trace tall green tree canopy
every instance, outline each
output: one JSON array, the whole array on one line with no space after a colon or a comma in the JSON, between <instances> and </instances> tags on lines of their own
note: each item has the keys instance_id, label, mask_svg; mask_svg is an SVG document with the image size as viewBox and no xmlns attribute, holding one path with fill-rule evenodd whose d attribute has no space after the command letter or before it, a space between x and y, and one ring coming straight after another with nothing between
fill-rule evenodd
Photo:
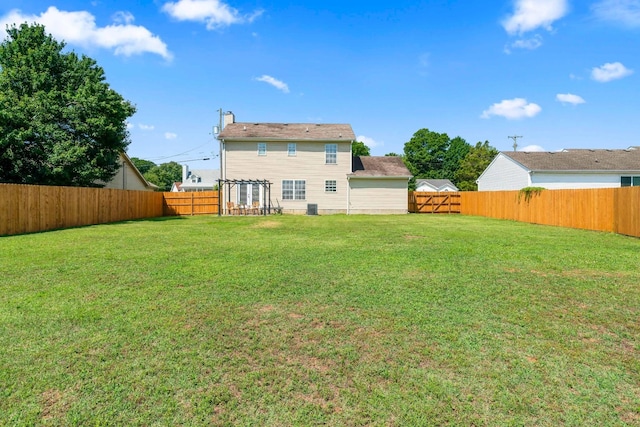
<instances>
[{"instance_id":1,"label":"tall green tree canopy","mask_svg":"<svg viewBox=\"0 0 640 427\"><path fill-rule=\"evenodd\" d=\"M97 181L108 182L119 169L119 153L125 150L130 142L125 120L135 113L135 107L106 84L104 70L91 58L63 52L65 44L52 38L41 25L24 24L7 28L8 37L0 46L0 182L81 186L96 186Z\"/></svg>"},{"instance_id":2,"label":"tall green tree canopy","mask_svg":"<svg viewBox=\"0 0 640 427\"><path fill-rule=\"evenodd\" d=\"M145 178L148 181L158 186L160 191L170 191L173 183L181 181L182 177L182 167L178 162L170 162L151 167L147 172L143 174Z\"/></svg>"},{"instance_id":3,"label":"tall green tree canopy","mask_svg":"<svg viewBox=\"0 0 640 427\"><path fill-rule=\"evenodd\" d=\"M476 181L498 153L497 149L489 145L488 140L483 143L479 142L469 150L468 154L462 160L456 174L456 184L461 191L477 191L477 185Z\"/></svg>"},{"instance_id":4,"label":"tall green tree canopy","mask_svg":"<svg viewBox=\"0 0 640 427\"><path fill-rule=\"evenodd\" d=\"M355 156L370 156L370 149L364 142L358 141L356 141L352 143L352 155Z\"/></svg>"},{"instance_id":5,"label":"tall green tree canopy","mask_svg":"<svg viewBox=\"0 0 640 427\"><path fill-rule=\"evenodd\" d=\"M446 133L438 133L425 128L417 131L408 142L404 145L404 157L405 163L412 174L416 178L449 179L455 182L455 173L459 166L460 162L466 155L470 148L469 144L461 137L457 137L452 140Z\"/></svg>"},{"instance_id":6,"label":"tall green tree canopy","mask_svg":"<svg viewBox=\"0 0 640 427\"><path fill-rule=\"evenodd\" d=\"M152 168L156 166L158 166L153 162L148 160L142 159L135 157L131 157L131 161L136 167L139 171L143 175L147 172Z\"/></svg>"}]
</instances>

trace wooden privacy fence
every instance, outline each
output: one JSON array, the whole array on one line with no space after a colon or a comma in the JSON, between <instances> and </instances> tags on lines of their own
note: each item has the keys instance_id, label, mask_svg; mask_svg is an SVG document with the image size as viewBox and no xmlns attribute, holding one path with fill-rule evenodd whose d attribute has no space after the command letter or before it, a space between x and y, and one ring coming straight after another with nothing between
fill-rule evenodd
<instances>
[{"instance_id":1,"label":"wooden privacy fence","mask_svg":"<svg viewBox=\"0 0 640 427\"><path fill-rule=\"evenodd\" d=\"M412 213L460 213L460 193L456 192L409 192L408 205L408 210Z\"/></svg>"},{"instance_id":2,"label":"wooden privacy fence","mask_svg":"<svg viewBox=\"0 0 640 427\"><path fill-rule=\"evenodd\" d=\"M152 192L95 188L45 186L10 184L0 184L0 235L11 235L80 226L163 216L163 193Z\"/></svg>"},{"instance_id":3,"label":"wooden privacy fence","mask_svg":"<svg viewBox=\"0 0 640 427\"><path fill-rule=\"evenodd\" d=\"M218 214L219 195L219 191L205 191L203 192L183 192L179 193L173 192L167 192L163 193L164 199L164 216L185 215L193 215Z\"/></svg>"},{"instance_id":4,"label":"wooden privacy fence","mask_svg":"<svg viewBox=\"0 0 640 427\"><path fill-rule=\"evenodd\" d=\"M544 190L527 194L517 191L461 192L460 212L465 215L474 215L532 223L610 232L640 237L640 187L567 190Z\"/></svg>"}]
</instances>

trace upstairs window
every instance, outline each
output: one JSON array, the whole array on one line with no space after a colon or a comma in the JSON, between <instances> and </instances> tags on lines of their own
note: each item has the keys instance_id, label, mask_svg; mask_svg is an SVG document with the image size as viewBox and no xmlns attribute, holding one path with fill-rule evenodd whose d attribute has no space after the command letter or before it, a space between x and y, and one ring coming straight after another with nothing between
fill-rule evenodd
<instances>
[{"instance_id":1,"label":"upstairs window","mask_svg":"<svg viewBox=\"0 0 640 427\"><path fill-rule=\"evenodd\" d=\"M638 186L640 186L640 176L622 176L621 179L621 187Z\"/></svg>"},{"instance_id":2,"label":"upstairs window","mask_svg":"<svg viewBox=\"0 0 640 427\"><path fill-rule=\"evenodd\" d=\"M325 163L328 164L337 164L337 144L326 144L325 147Z\"/></svg>"},{"instance_id":3,"label":"upstairs window","mask_svg":"<svg viewBox=\"0 0 640 427\"><path fill-rule=\"evenodd\" d=\"M296 143L288 143L288 156L296 156L296 154L297 148Z\"/></svg>"},{"instance_id":4,"label":"upstairs window","mask_svg":"<svg viewBox=\"0 0 640 427\"><path fill-rule=\"evenodd\" d=\"M261 156L266 156L267 152L267 144L265 143L258 143L257 145L258 151L258 155Z\"/></svg>"}]
</instances>

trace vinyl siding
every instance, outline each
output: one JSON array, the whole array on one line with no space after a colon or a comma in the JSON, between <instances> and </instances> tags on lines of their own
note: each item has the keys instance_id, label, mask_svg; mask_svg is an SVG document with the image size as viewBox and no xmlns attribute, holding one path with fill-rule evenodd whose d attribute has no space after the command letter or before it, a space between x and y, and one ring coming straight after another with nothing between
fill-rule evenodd
<instances>
[{"instance_id":1,"label":"vinyl siding","mask_svg":"<svg viewBox=\"0 0 640 427\"><path fill-rule=\"evenodd\" d=\"M121 167L111 181L107 182L104 188L147 191L154 191L154 188L146 186L137 173L135 173L130 164L120 160Z\"/></svg>"},{"instance_id":2,"label":"vinyl siding","mask_svg":"<svg viewBox=\"0 0 640 427\"><path fill-rule=\"evenodd\" d=\"M383 178L373 179L351 178L349 184L351 188L349 214L406 214L408 211L408 202L407 179L387 179Z\"/></svg>"},{"instance_id":3,"label":"vinyl siding","mask_svg":"<svg viewBox=\"0 0 640 427\"><path fill-rule=\"evenodd\" d=\"M531 175L532 185L543 187L549 189L574 189L597 188L613 188L621 186L621 176L627 176L640 175L640 173L592 173L556 173L536 172Z\"/></svg>"},{"instance_id":4,"label":"vinyl siding","mask_svg":"<svg viewBox=\"0 0 640 427\"><path fill-rule=\"evenodd\" d=\"M492 162L478 179L478 191L519 190L531 185L528 171L520 165L507 157L500 152Z\"/></svg>"},{"instance_id":5,"label":"vinyl siding","mask_svg":"<svg viewBox=\"0 0 640 427\"><path fill-rule=\"evenodd\" d=\"M337 164L325 164L325 142L295 141L267 142L266 155L258 155L257 142L225 141L225 156L223 160L227 179L267 180L271 182L271 201L273 206L279 203L285 213L306 213L307 203L317 204L319 213L347 212L347 174L351 172L351 141L339 142L330 142L337 144ZM306 180L306 200L282 200L282 180ZM325 180L335 180L337 184L337 193L325 193ZM288 144L292 142L296 142L296 156L288 156ZM235 200L235 194L231 194L231 199Z\"/></svg>"}]
</instances>

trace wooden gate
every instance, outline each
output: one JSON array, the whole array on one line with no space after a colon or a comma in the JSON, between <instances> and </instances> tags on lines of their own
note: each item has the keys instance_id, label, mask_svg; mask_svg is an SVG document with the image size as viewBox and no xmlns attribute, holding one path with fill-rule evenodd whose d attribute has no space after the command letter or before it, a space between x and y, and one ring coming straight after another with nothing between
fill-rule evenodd
<instances>
[{"instance_id":1,"label":"wooden gate","mask_svg":"<svg viewBox=\"0 0 640 427\"><path fill-rule=\"evenodd\" d=\"M212 215L218 213L219 193L216 189L215 191L193 192L164 192L164 216L185 215Z\"/></svg>"},{"instance_id":2,"label":"wooden gate","mask_svg":"<svg viewBox=\"0 0 640 427\"><path fill-rule=\"evenodd\" d=\"M409 192L409 201L408 199L409 212L414 213L437 213L460 214L460 193L456 192Z\"/></svg>"}]
</instances>

